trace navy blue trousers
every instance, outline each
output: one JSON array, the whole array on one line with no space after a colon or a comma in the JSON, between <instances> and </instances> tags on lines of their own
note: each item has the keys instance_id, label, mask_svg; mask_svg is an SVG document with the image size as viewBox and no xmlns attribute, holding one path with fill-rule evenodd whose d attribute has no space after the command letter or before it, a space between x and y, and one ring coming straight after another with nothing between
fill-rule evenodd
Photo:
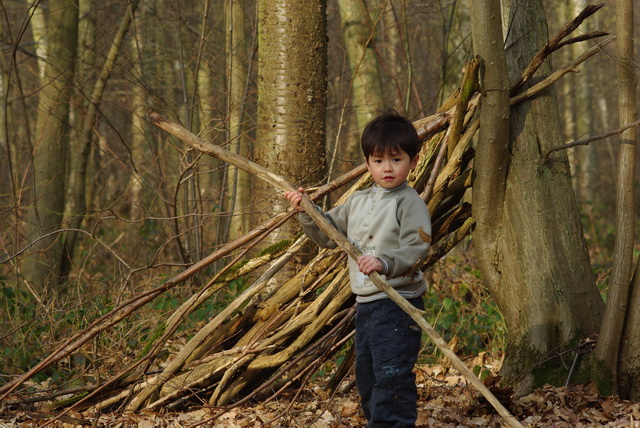
<instances>
[{"instance_id":1,"label":"navy blue trousers","mask_svg":"<svg viewBox=\"0 0 640 428\"><path fill-rule=\"evenodd\" d=\"M413 369L420 349L421 329L396 303L388 298L368 303L357 303L356 308L356 380L363 410L370 428L393 427L414 427L417 416L417 391ZM422 298L418 297L408 301L415 307L423 310L424 304Z\"/></svg>"}]
</instances>

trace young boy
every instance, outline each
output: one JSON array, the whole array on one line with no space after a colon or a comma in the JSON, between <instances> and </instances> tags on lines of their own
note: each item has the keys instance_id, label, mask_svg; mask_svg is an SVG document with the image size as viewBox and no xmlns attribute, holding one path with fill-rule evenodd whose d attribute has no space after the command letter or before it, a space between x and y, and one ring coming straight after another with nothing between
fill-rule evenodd
<instances>
[{"instance_id":1,"label":"young boy","mask_svg":"<svg viewBox=\"0 0 640 428\"><path fill-rule=\"evenodd\" d=\"M420 143L416 130L409 120L390 110L370 122L363 131L361 144L367 167L375 183L375 187L354 193L345 203L325 213L325 217L364 254L356 261L349 259L349 267L351 288L356 297L356 379L363 410L370 427L413 427L417 418L417 392L413 370L420 347L421 329L401 308L371 282L367 275L376 272L418 309L424 309L422 296L427 286L419 267L426 257L430 243L431 227L430 216L424 202L413 188L407 186L406 177L417 165ZM304 231L318 246L332 249L337 245L317 228L308 214L301 212L299 219ZM285 196L296 210L303 211L299 204L305 189L301 188L296 192L286 192Z\"/></svg>"}]
</instances>

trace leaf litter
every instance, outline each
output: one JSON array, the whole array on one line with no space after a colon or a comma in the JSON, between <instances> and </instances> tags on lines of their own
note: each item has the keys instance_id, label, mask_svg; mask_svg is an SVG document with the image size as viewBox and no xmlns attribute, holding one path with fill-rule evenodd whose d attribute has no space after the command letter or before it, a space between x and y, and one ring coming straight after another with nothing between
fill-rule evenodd
<instances>
[{"instance_id":1,"label":"leaf litter","mask_svg":"<svg viewBox=\"0 0 640 428\"><path fill-rule=\"evenodd\" d=\"M328 377L319 377L306 385L301 393L292 390L272 401L251 403L228 409L193 406L182 411L122 413L116 412L93 415L86 412L69 411L61 417L44 403L9 407L0 405L0 428L45 426L65 428L88 427L142 428L165 427L218 427L239 428L262 427L282 428L295 427L322 428L345 428L366 426L366 421L360 409L359 400L351 373L343 382L339 391L332 398L324 390ZM556 428L583 427L609 427L640 428L640 404L615 397L602 397L590 385L577 385L566 387L546 386L522 397L515 397L509 389L497 386L499 378L494 365L485 384L510 412L526 427L552 427ZM456 371L444 365L417 366L416 375L419 396L417 427L459 428L464 427L503 427L503 420L486 400Z\"/></svg>"}]
</instances>

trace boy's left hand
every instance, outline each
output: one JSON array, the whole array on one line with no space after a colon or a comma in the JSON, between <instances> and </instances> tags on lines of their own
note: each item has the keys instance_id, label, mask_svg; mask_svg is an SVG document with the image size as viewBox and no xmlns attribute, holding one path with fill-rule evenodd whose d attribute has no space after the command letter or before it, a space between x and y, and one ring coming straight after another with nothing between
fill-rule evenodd
<instances>
[{"instance_id":1,"label":"boy's left hand","mask_svg":"<svg viewBox=\"0 0 640 428\"><path fill-rule=\"evenodd\" d=\"M368 275L375 271L375 272L382 273L382 264L378 258L372 255L363 255L358 258L357 262L359 269L363 274Z\"/></svg>"}]
</instances>

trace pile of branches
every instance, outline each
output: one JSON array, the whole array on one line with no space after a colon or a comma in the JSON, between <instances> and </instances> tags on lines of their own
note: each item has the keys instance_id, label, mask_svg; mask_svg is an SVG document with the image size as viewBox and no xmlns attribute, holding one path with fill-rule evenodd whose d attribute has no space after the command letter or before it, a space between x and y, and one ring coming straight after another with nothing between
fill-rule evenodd
<instances>
[{"instance_id":1,"label":"pile of branches","mask_svg":"<svg viewBox=\"0 0 640 428\"><path fill-rule=\"evenodd\" d=\"M94 413L116 409L134 411L141 410L174 409L196 403L228 409L254 399L263 401L275 398L284 391L301 393L311 376L340 352L346 353L327 385L327 392L332 395L353 366L353 349L350 345L353 334L354 300L350 290L345 253L340 249L322 250L314 258L285 281L274 281L274 276L295 257L308 240L303 236L280 243L280 249L245 260L251 250L273 231L294 217L295 212L289 211L275 216L248 233L228 243L202 260L153 289L123 303L72 336L49 356L26 373L0 388L0 400L5 400L31 377L72 354L103 331L112 327L143 306L213 263L235 252L240 252L204 286L198 290L162 323L137 361L113 377L66 402L64 407L87 410ZM470 205L462 198L471 185L472 139L479 127L478 114L481 90L477 78L480 61L474 58L466 67L461 87L444 103L437 113L414 123L423 142L419 164L409 177L409 181L426 202L432 217L432 249L421 269L426 271L470 233L474 225ZM197 308L234 280L258 276L257 272L263 272L240 295L195 334L167 365L159 369L159 355L184 321ZM319 188L309 196L311 200L318 200L338 188L355 181L336 204L341 203L354 192L372 184L365 165L360 165L336 180ZM538 93L601 49L607 43L602 43L544 80L512 96L511 103L515 104ZM156 113L151 115L156 125L196 149L208 153L213 146ZM582 14L560 32L533 60L518 83L522 84L530 78L548 54L562 45L561 40L587 16Z\"/></svg>"},{"instance_id":2,"label":"pile of branches","mask_svg":"<svg viewBox=\"0 0 640 428\"><path fill-rule=\"evenodd\" d=\"M72 336L48 357L22 376L0 388L0 397L4 399L35 374L71 355L101 332L107 330L152 300L233 252L238 254L209 281L162 321L138 360L110 379L66 401L64 407L96 413L105 411L175 409L195 403L227 408L254 399L266 400L294 387L301 391L312 374L342 351L348 354L327 387L333 393L353 364L353 351L348 349L353 332L354 298L350 290L345 253L339 249L324 250L284 282L277 283L274 278L296 255L308 241L304 235L279 243L280 250L264 252L247 260L247 255L271 233L287 221L295 221L295 212L287 211L275 216L248 233L228 243L196 264L155 288L125 302ZM480 97L472 90L456 92L439 113L414 123L423 142L420 163L408 179L428 203L432 218L432 251L421 269L427 269L472 231L471 207L461 199L470 184L471 138L479 127L475 115ZM192 312L238 278L256 278L244 291L196 333L161 370L159 355ZM348 183L354 183L337 203L341 203L355 191L372 184L364 164L310 193L310 199L317 200ZM193 147L206 151L208 143L156 114L151 115L155 123ZM476 61L470 74L475 76Z\"/></svg>"},{"instance_id":3,"label":"pile of branches","mask_svg":"<svg viewBox=\"0 0 640 428\"><path fill-rule=\"evenodd\" d=\"M344 348L353 334L354 298L350 290L345 253L340 249L322 251L283 283L274 285L274 277L308 242L304 235L285 244L280 252L264 255L250 259L238 270L215 279L181 306L166 322L165 329L172 331L194 309L233 280L253 274L259 268L264 271L241 295L197 332L162 371L152 376L139 376L127 388L93 405L97 411L121 403L128 410L154 410L182 406L186 402L206 403L211 406L238 405L251 399L266 400L294 387L300 392L312 374ZM479 96L472 91L457 91L446 111L416 123L424 141L420 164L409 178L410 182L429 204L433 219L433 250L421 269L427 269L470 233L473 224L469 204L461 200L470 183L470 161L474 155L470 142L479 125L475 117ZM206 143L158 115L153 115L155 123L193 147L207 151ZM328 386L331 394L353 365L353 352L351 347ZM316 199L346 180L367 170L361 166L335 182L316 191L310 198ZM371 184L370 175L361 176L337 203L341 203L355 191ZM264 224L263 232L244 246L244 251L260 242L271 228ZM283 213L268 223L280 224L279 217L288 221L294 213ZM471 75L475 74L478 62L471 64ZM234 260L226 267L230 270L235 264ZM160 349L161 340L155 346Z\"/></svg>"}]
</instances>

